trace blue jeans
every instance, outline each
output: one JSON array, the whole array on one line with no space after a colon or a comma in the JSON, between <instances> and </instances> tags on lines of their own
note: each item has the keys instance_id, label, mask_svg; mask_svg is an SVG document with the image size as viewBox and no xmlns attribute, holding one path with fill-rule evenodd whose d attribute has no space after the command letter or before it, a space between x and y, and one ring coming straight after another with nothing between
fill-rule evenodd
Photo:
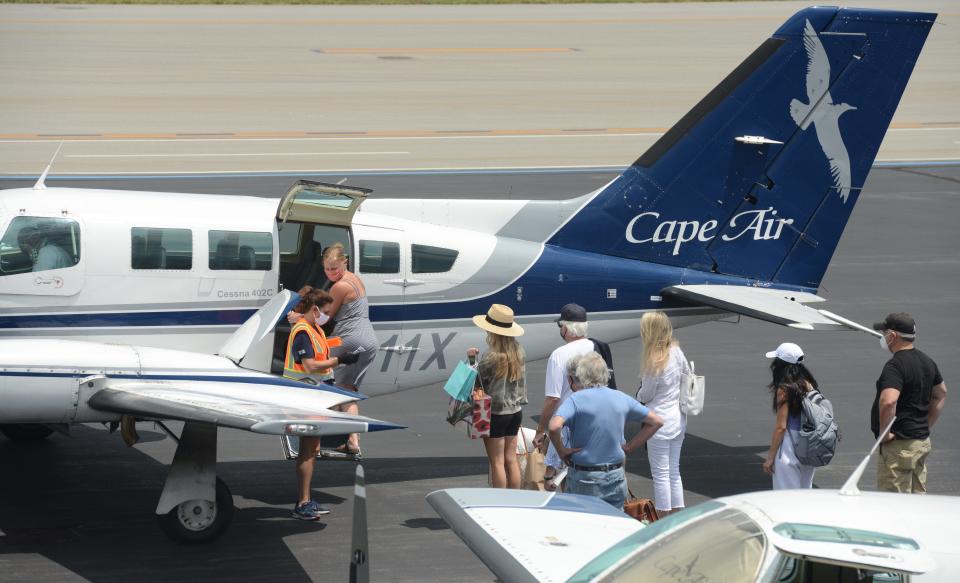
<instances>
[{"instance_id":1,"label":"blue jeans","mask_svg":"<svg viewBox=\"0 0 960 583\"><path fill-rule=\"evenodd\" d=\"M628 492L627 484L623 467L609 471L580 471L570 466L565 480L566 486L566 492L597 497L612 505L619 510L623 508Z\"/></svg>"}]
</instances>

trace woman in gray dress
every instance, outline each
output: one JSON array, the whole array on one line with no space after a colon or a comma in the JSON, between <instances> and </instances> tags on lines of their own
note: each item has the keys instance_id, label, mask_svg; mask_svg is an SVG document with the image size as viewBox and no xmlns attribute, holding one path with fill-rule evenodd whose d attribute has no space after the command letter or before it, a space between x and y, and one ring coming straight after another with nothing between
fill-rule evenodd
<instances>
[{"instance_id":1,"label":"woman in gray dress","mask_svg":"<svg viewBox=\"0 0 960 583\"><path fill-rule=\"evenodd\" d=\"M342 243L336 243L324 250L322 257L325 275L332 284L329 292L334 299L329 311L336 323L332 334L341 338L342 346L333 349L332 356L349 352L356 354L359 358L355 363L338 368L335 372L335 384L350 390L358 391L364 375L375 357L379 346L369 315L369 306L364 284L358 276L347 269L347 260ZM345 449L347 453L355 454L360 452L358 434L351 434ZM342 411L352 414L358 414L359 408L356 402L341 405Z\"/></svg>"}]
</instances>

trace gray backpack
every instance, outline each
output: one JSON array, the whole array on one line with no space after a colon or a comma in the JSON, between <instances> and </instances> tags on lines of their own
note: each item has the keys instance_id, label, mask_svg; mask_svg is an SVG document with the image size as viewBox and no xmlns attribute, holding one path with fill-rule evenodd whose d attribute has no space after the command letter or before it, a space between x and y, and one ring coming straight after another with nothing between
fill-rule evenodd
<instances>
[{"instance_id":1,"label":"gray backpack","mask_svg":"<svg viewBox=\"0 0 960 583\"><path fill-rule=\"evenodd\" d=\"M834 417L832 403L818 391L810 390L802 401L801 426L799 434L799 439L795 441L794 446L797 459L803 464L815 467L825 466L832 460L841 437L839 429Z\"/></svg>"}]
</instances>

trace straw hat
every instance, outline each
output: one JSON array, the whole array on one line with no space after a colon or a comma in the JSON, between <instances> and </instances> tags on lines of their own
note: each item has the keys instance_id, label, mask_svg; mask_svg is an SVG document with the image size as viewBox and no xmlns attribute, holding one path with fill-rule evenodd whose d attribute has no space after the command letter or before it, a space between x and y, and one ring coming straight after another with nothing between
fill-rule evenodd
<instances>
[{"instance_id":1,"label":"straw hat","mask_svg":"<svg viewBox=\"0 0 960 583\"><path fill-rule=\"evenodd\" d=\"M513 337L521 336L524 332L523 328L514 321L514 314L511 308L507 306L499 304L492 304L486 315L478 315L473 317L473 321L475 325L482 329L492 333L504 336Z\"/></svg>"}]
</instances>

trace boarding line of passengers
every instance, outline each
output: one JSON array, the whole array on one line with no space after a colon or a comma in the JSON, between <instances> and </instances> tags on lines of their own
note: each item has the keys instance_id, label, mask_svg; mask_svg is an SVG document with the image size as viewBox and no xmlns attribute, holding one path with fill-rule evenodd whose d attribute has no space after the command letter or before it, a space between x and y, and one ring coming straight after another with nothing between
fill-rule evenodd
<instances>
[{"instance_id":1,"label":"boarding line of passengers","mask_svg":"<svg viewBox=\"0 0 960 583\"><path fill-rule=\"evenodd\" d=\"M692 372L665 313L657 311L645 313L639 322L642 342L641 383L636 400L608 387L613 362L600 356L598 346L607 346L587 338L587 311L576 303L564 306L557 322L564 344L552 353L547 364L544 407L533 443L540 449L549 442L547 477L555 476L566 465L568 472L565 484L568 492L594 495L621 509L626 498L625 455L645 443L654 485L654 503L659 515L669 514L685 507L679 461L687 421L678 404L682 374ZM875 436L895 414L898 419L882 442L878 467L879 490L925 493L925 461L930 451L929 429L936 423L946 399L946 386L935 362L915 348L916 324L911 316L893 313L873 328L881 332L881 346L893 353L880 376L870 420ZM510 307L494 303L487 313L473 317L475 325L486 332L487 349L477 366L480 383L492 401L491 432L484 440L493 487L519 488L521 480L516 451L523 406L527 402L524 352L517 339L524 334ZM815 469L799 462L793 447L800 428L802 399L811 391L819 390L819 385L805 364L801 347L786 342L765 355L772 360L770 389L777 421L763 470L772 476L774 489L811 488ZM330 342L319 329L337 304L334 296L306 287L294 321L303 318L293 328L288 346L285 374L292 377L314 374L319 382L329 382L331 369L338 364L353 366L364 351L341 352L332 359ZM309 499L309 481L320 440L307 440L301 445L298 467L299 499L293 514L299 519L315 520L330 511ZM335 281L344 279L345 265L335 253L328 274ZM641 430L629 441L624 438L625 423L630 420L641 422ZM347 302L366 301L361 288L348 279L356 295ZM476 356L480 350L471 347L467 356Z\"/></svg>"},{"instance_id":2,"label":"boarding line of passengers","mask_svg":"<svg viewBox=\"0 0 960 583\"><path fill-rule=\"evenodd\" d=\"M547 364L544 405L534 444L541 448L549 434L546 477L557 475L564 465L569 469L565 484L568 492L593 494L621 508L625 494L624 455L645 442L654 486L654 505L661 516L684 508L683 487L678 464L687 420L679 405L681 377L689 371L689 364L673 334L669 318L659 310L643 314L640 324L642 344L641 383L634 406L626 406L618 390L580 393L585 388L606 388L608 363L604 363L587 335L587 313L581 306L572 303L563 307L558 323L564 344L552 353ZM915 347L916 323L907 313L891 314L873 328L881 333L881 346L893 354L877 382L870 423L875 436L896 414L897 420L881 443L876 482L880 491L925 493L926 489L925 461L931 449L929 435L945 404L946 386L935 362ZM795 343L785 343L765 355L772 360L770 389L776 421L763 470L772 477L773 489L812 488L814 468L799 462L793 445L799 440L802 402L809 392L821 389L804 362L803 350ZM642 430L630 441L624 440L624 422L631 419L642 422ZM498 453L510 475L513 458L506 447ZM512 327L513 313L505 306L494 306L485 318L489 321L494 309L508 311ZM508 488L519 482L507 480ZM495 479L495 487L505 483ZM615 441L618 448L609 447Z\"/></svg>"}]
</instances>

